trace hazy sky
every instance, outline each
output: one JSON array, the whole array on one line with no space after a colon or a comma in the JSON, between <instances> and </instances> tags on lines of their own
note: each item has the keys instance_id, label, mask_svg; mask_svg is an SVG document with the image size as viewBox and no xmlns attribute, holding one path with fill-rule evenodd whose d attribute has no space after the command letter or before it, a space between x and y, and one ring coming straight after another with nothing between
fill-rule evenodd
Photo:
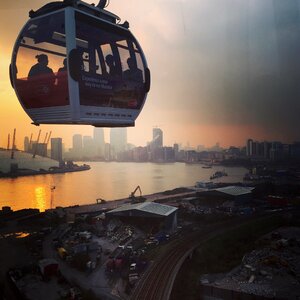
<instances>
[{"instance_id":1,"label":"hazy sky","mask_svg":"<svg viewBox=\"0 0 300 300\"><path fill-rule=\"evenodd\" d=\"M300 0L154 0L150 1L130 0L110 0L109 10L130 22L131 29L143 48L151 71L152 86L143 110L137 120L135 128L128 129L128 141L138 145L145 145L151 138L153 126L160 126L164 132L165 145L172 145L175 141L185 145L188 140L194 146L200 144L211 145L219 141L223 146L234 145L244 145L247 138L288 141L300 140L299 121L300 104L299 100L300 50ZM9 83L8 70L13 44L21 28L26 21L29 9L35 9L48 2L40 0L0 0L0 127L0 145L5 145L7 134L17 128L19 138L32 133L37 134L39 128L30 125L31 121L22 109ZM71 146L71 136L76 133L91 135L93 130L91 126L44 126L40 127L44 133L52 129L53 136L62 136L67 145ZM21 140L17 143L21 146Z\"/></svg>"}]
</instances>

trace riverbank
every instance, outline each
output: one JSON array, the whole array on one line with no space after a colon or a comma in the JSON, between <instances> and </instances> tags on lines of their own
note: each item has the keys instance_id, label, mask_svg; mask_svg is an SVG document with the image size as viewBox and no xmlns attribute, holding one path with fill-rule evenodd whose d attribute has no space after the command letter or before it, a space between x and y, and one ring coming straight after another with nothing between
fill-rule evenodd
<instances>
[{"instance_id":1,"label":"riverbank","mask_svg":"<svg viewBox=\"0 0 300 300\"><path fill-rule=\"evenodd\" d=\"M25 176L47 175L50 174L58 174L74 172L77 172L89 170L92 168L88 165L84 164L80 166L74 165L66 167L53 167L48 170L42 169L38 170L24 169L17 169L11 172L5 173L0 173L0 178L15 178Z\"/></svg>"},{"instance_id":2,"label":"riverbank","mask_svg":"<svg viewBox=\"0 0 300 300\"><path fill-rule=\"evenodd\" d=\"M106 201L100 198L96 204L65 207L59 207L54 210L48 210L44 213L39 213L35 210L26 210L12 213L7 207L3 210L0 245L7 251L2 255L7 263L3 272L4 276L7 269L15 266L14 257L9 249L18 249L18 257L25 257L26 253L35 260L27 259L32 264L38 265L41 259L56 259L55 263L67 281L77 285L82 291L89 290L100 297L104 295L116 295L115 291L121 295L129 295L133 285L138 284L137 279L143 284L143 280L147 280L146 285L153 283L157 288L150 289L154 291L166 289L165 278L170 278L171 270L177 270L182 255L185 255L177 245L190 248L194 246L187 243L181 239L195 230L206 235L212 230L225 227L220 237L215 235L201 243L196 240L202 246L194 252L193 259L205 259L199 270L211 272L215 271L214 266L228 266L228 260L234 264L242 257L248 242L252 246L255 242L256 236L273 229L273 216L284 216L281 220L285 222L290 222L290 216L298 211L298 207L283 206L280 212L267 209L267 202L265 196L269 194L268 189L261 187L262 191L254 196L261 202L253 201L243 205L255 205L250 214L235 212L229 214L223 210L213 201L205 201L198 189L191 188L177 188L143 196L138 194L133 197L110 201ZM131 202L132 198L135 200L154 201L177 207L178 211L176 221L175 232L168 233L168 238L162 239L161 235L156 235L164 223L153 225L157 222L164 222L145 217L141 223L137 218L123 219L114 219L103 221L104 213L117 206ZM159 267L154 270L163 280L156 280L157 276L153 277L144 277L143 273L146 265L150 269L153 265ZM131 252L137 253L132 262L138 268L131 273L130 265L123 263L128 260ZM59 253L57 247L65 249L68 254L68 259ZM199 282L200 275L197 270L196 274L190 282ZM189 284L184 284L186 293L198 287L189 288ZM160 264L159 260L165 252L168 256L160 260L168 266ZM134 274L134 277L129 275L124 278L119 278L121 274ZM226 229L230 222L236 223L234 227ZM167 263L170 254L172 258L172 263ZM300 192L294 192L293 196L298 197ZM250 226L240 225L244 221ZM156 265L148 263L157 260ZM228 202L225 196L223 204ZM17 245L25 246L21 250ZM231 252L233 246L237 251ZM248 282L251 288L254 283ZM147 299L144 296L136 299ZM270 217L272 222L266 222ZM51 299L40 297L36 299ZM271 187L274 192L276 187ZM148 293L143 288L143 293ZM298 214L296 220L300 220ZM148 238L151 233L152 239ZM218 250L222 252L216 254ZM18 274L19 269L15 269Z\"/></svg>"},{"instance_id":3,"label":"riverbank","mask_svg":"<svg viewBox=\"0 0 300 300\"><path fill-rule=\"evenodd\" d=\"M9 206L15 210L30 207L37 208L43 211L51 207L51 195L52 197L52 207L60 206L65 207L75 205L85 205L91 203L96 203L96 199L101 198L107 201L118 199L123 199L129 196L137 186L140 186L143 195L147 195L169 190L179 187L193 186L196 182L200 181L207 182L212 174L220 169L213 166L212 169L204 169L198 165L188 165L180 163L170 164L136 163L96 162L89 162L91 168L86 172L71 172L64 174L55 174L36 176L25 176L17 178L4 178L0 179L1 201L1 206ZM214 183L227 182L225 183L241 182L247 170L243 168L225 168L228 176L217 179ZM54 191L50 191L52 186L56 187ZM84 162L75 162L80 166ZM139 192L135 195L139 196Z\"/></svg>"}]
</instances>

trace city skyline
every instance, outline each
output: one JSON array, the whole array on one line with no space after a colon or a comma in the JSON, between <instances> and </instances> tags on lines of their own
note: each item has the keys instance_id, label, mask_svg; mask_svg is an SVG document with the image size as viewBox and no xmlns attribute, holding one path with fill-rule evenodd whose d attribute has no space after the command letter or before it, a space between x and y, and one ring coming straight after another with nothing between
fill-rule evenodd
<instances>
[{"instance_id":1,"label":"city skyline","mask_svg":"<svg viewBox=\"0 0 300 300\"><path fill-rule=\"evenodd\" d=\"M64 152L73 151L75 150L81 152L85 147L86 151L90 146L90 151L97 153L103 155L104 153L104 148L106 144L117 144L118 150L123 150L118 152L126 151L127 146L134 147L144 147L149 146L150 148L169 147L174 147L176 144L180 149L191 150L195 150L199 152L208 150L221 149L228 149L231 147L241 148L248 147L249 140L255 143L263 143L298 144L300 140L295 140L289 143L286 143L280 140L276 140L258 139L253 137L249 137L240 145L231 145L225 146L217 142L211 145L197 144L199 145L191 145L188 141L184 144L176 141L171 144L167 144L163 143L165 135L164 131L157 127L152 127L152 139L148 141L143 145L134 145L127 140L127 133L123 136L122 132L128 132L126 128L110 128L111 133L104 134L104 128L94 128L92 135L84 135L76 133L71 136L72 143L67 145L62 137L56 136L51 136L52 132L41 132L40 137L39 144L44 144L47 139L49 140L46 144L50 145L52 140L61 139L64 148ZM30 145L36 144L39 133L38 131L35 135L31 135L29 140L29 136L19 137L19 143L15 142L14 144L16 149L21 150L28 151ZM0 148L5 149L11 149L13 141L13 133L8 133L6 136L6 141L1 145L0 143ZM125 146L119 146L120 143Z\"/></svg>"},{"instance_id":2,"label":"city skyline","mask_svg":"<svg viewBox=\"0 0 300 300\"><path fill-rule=\"evenodd\" d=\"M249 2L240 1L190 1L172 2L168 0L158 0L145 4L132 0L129 5L112 1L108 9L130 21L131 29L140 42L145 52L152 75L152 87L144 108L137 120L135 128L128 128L128 141L136 145L143 145L151 139L151 128L157 124L162 127L166 135L166 144L171 145L175 142L196 146L200 144L213 145L217 142L224 146L235 145L242 145L249 135L257 139L282 140L287 143L299 139L297 114L299 110L297 95L299 91L296 81L299 69L295 56L300 48L299 31L294 30L299 24L299 1L294 0L284 1L269 0L263 1L253 0ZM0 5L1 20L0 25L1 47L2 57L0 65L1 76L0 81L0 106L1 112L0 126L10 132L18 127L17 144L20 144L19 137L38 131L31 123L19 104L9 81L8 70L13 45L21 28L26 21L29 9L35 9L48 2L43 0L36 0L11 3L3 0ZM70 145L72 134L92 135L92 126L66 126L44 125L40 127L44 132L52 130L54 135L58 132L64 138L66 145ZM1 145L6 144L6 136L0 136ZM16 21L9 26L5 26L12 19Z\"/></svg>"},{"instance_id":3,"label":"city skyline","mask_svg":"<svg viewBox=\"0 0 300 300\"><path fill-rule=\"evenodd\" d=\"M88 134L82 134L75 131L72 135L67 138L68 139L63 138L63 142L64 146L68 149L73 147L74 141L74 136L88 137L95 138L94 131L101 129L104 131L104 143L110 143L110 130L115 128L107 129L109 128L101 128L91 127L92 131ZM32 131L31 134L27 134L21 137L17 128L16 135L16 141L15 143L18 149L25 149L24 142L24 138L27 137L29 141L29 138L32 133L32 141L36 142L38 135L40 129L37 128L36 131ZM192 144L191 145L189 141L185 141L181 142L176 139L168 144L164 143L163 145L168 146L172 146L177 143L183 147L192 148L202 147L207 148L212 147L220 143L217 141L209 145L205 145L202 143L196 144ZM13 132L3 133L0 136L0 148L7 148L8 140L8 135L10 135L10 147L11 149L12 138ZM153 128L149 130L149 140L142 144L133 144L128 138L128 144L131 144L137 147L141 146L145 146L153 140L153 130L157 128L158 129L162 130L157 127L153 127ZM45 131L41 131L41 139L45 138L49 132ZM52 137L58 137L56 138L62 137L54 132L52 132ZM169 140L168 135L163 130L164 134L164 139ZM242 147L243 145L227 145L232 146ZM116 128L121 130L124 128Z\"/></svg>"},{"instance_id":4,"label":"city skyline","mask_svg":"<svg viewBox=\"0 0 300 300\"><path fill-rule=\"evenodd\" d=\"M111 128L109 141L105 140L103 128L94 128L93 136L89 136L78 134L74 134L72 137L72 143L71 147L66 147L61 137L51 137L51 133L46 133L43 143L41 138L38 142L32 137L25 136L23 140L23 148L19 148L13 141L10 137L8 137L9 147L2 147L2 149L13 149L23 150L30 153L34 152L34 147L39 147L37 153L38 155L47 156L47 149L51 151L51 159L52 157L52 144L60 144L61 151L65 154L68 153L72 157L102 157L108 160L118 159L118 153L126 152L127 150L147 148L151 151L161 148L172 148L176 151L183 150L188 151L190 150L199 152L206 151L218 151L234 149L245 150L245 155L250 157L260 153L260 155L267 157L266 152L273 148L276 150L285 148L286 152L289 146L294 145L298 148L300 141L294 141L291 143L287 143L277 140L258 140L251 137L246 140L244 144L239 146L231 145L228 147L222 147L218 142L209 148L204 145L191 146L188 142L186 146L179 143L174 143L171 145L165 145L163 141L164 132L159 127L154 127L152 130L152 140L145 145L133 145L127 141L127 128ZM108 157L107 159L105 151L109 151ZM62 158L62 154L58 155Z\"/></svg>"}]
</instances>

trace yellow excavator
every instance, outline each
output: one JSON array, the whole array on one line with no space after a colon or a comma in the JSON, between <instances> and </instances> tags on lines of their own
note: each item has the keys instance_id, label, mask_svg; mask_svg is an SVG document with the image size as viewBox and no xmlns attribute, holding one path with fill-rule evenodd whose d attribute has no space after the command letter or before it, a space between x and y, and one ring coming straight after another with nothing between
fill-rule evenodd
<instances>
[{"instance_id":1,"label":"yellow excavator","mask_svg":"<svg viewBox=\"0 0 300 300\"><path fill-rule=\"evenodd\" d=\"M140 186L137 186L133 192L132 191L128 198L130 199L132 204L137 203L145 202L146 198L142 196L142 192ZM140 194L137 198L135 195L135 194L139 189Z\"/></svg>"}]
</instances>

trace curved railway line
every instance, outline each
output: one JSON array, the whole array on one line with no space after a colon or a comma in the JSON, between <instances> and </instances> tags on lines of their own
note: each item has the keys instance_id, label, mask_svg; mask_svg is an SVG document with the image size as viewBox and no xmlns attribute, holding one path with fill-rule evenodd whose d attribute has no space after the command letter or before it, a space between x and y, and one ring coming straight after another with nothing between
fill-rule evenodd
<instances>
[{"instance_id":1,"label":"curved railway line","mask_svg":"<svg viewBox=\"0 0 300 300\"><path fill-rule=\"evenodd\" d=\"M176 277L177 273L185 259L198 245L214 235L221 233L224 229L224 223L221 227L219 224L218 228L211 228L208 230L203 230L191 233L180 239L172 242L163 250L161 254L152 264L142 277L141 279L134 289L130 299L135 300L168 300L170 296L173 284Z\"/></svg>"},{"instance_id":2,"label":"curved railway line","mask_svg":"<svg viewBox=\"0 0 300 300\"><path fill-rule=\"evenodd\" d=\"M174 240L167 245L166 246L152 264L143 275L135 287L129 299L132 300L169 300L174 282L178 272L184 261L193 250L201 244L209 239L221 234L228 230L230 230L243 224L252 222L252 221L269 217L266 215L261 215L250 219L244 220L233 220L219 223L200 230L188 233L180 239ZM272 214L276 215L277 213Z\"/></svg>"}]
</instances>

